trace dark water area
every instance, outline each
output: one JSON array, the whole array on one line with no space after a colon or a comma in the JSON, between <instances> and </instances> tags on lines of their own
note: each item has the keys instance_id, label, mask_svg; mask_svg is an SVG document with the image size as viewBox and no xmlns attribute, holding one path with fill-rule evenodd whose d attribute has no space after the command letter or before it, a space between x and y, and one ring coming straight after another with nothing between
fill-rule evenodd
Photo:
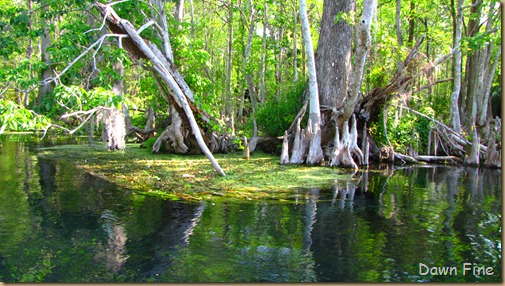
<instances>
[{"instance_id":1,"label":"dark water area","mask_svg":"<svg viewBox=\"0 0 505 286\"><path fill-rule=\"evenodd\" d=\"M242 203L183 203L138 195L76 169L70 163L49 161L37 157L36 147L67 143L53 139L38 142L29 136L0 136L0 281L9 282L328 282L501 282L502 206L501 170L438 166L361 171L347 181L340 180L324 189L298 189L290 202L249 201ZM71 139L71 143L80 143L79 139Z\"/></svg>"}]
</instances>

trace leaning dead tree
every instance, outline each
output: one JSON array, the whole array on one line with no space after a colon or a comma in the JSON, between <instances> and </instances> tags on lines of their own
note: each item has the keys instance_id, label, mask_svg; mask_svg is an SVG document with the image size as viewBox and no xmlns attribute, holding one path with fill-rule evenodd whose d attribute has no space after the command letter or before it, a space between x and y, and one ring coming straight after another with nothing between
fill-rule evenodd
<instances>
[{"instance_id":1,"label":"leaning dead tree","mask_svg":"<svg viewBox=\"0 0 505 286\"><path fill-rule=\"evenodd\" d=\"M145 60L150 63L152 74L158 85L160 92L169 103L172 117L172 123L160 137L170 141L178 152L185 153L191 148L198 148L207 156L215 170L221 175L225 175L212 153L220 148L215 135L205 127L211 123L209 116L195 105L193 93L183 78L173 65L171 54L166 52L169 45L166 32L156 21L152 20L137 30L129 21L119 17L110 5L95 3L96 7L104 18L110 30L117 35L125 35L120 38L122 48L126 50L133 61ZM164 37L165 54L154 44L140 35L141 31L153 25Z\"/></svg>"}]
</instances>

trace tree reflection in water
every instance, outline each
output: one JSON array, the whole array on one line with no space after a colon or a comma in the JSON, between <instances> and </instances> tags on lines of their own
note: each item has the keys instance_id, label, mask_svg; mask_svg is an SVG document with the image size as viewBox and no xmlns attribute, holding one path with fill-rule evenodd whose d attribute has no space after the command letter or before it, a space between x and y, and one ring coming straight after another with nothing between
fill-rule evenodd
<instances>
[{"instance_id":1,"label":"tree reflection in water","mask_svg":"<svg viewBox=\"0 0 505 286\"><path fill-rule=\"evenodd\" d=\"M38 159L26 146L17 142L5 142L0 149L0 193L0 280L8 282L146 282L303 282L330 281L339 282L410 281L501 282L501 171L446 166L366 169L323 189L299 189L294 199L287 202L269 201L183 203L141 196L75 169L71 164ZM494 267L494 276L421 276L418 270L419 263L435 266L460 266L465 262Z\"/></svg>"}]
</instances>

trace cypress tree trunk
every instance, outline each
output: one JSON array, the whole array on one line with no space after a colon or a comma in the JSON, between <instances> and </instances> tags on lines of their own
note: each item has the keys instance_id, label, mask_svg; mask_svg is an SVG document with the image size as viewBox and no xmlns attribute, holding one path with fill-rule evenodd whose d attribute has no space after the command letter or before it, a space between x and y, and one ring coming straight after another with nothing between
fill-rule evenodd
<instances>
[{"instance_id":1,"label":"cypress tree trunk","mask_svg":"<svg viewBox=\"0 0 505 286\"><path fill-rule=\"evenodd\" d=\"M338 1L332 0L325 0L324 5L316 60L316 70L318 77L318 84L320 96L320 103L322 107L340 109L347 97L350 78L351 64L352 28L344 19L336 20L336 15L353 11L355 7L355 0L349 0Z\"/></svg>"},{"instance_id":2,"label":"cypress tree trunk","mask_svg":"<svg viewBox=\"0 0 505 286\"><path fill-rule=\"evenodd\" d=\"M310 128L312 132L309 145L309 149L306 162L308 164L318 164L322 163L324 158L321 146L321 121L318 86L313 48L310 32L310 28L307 15L305 0L300 0L300 16L301 20L302 34L307 54L308 61L309 83L310 102L309 103L309 118L308 129Z\"/></svg>"},{"instance_id":3,"label":"cypress tree trunk","mask_svg":"<svg viewBox=\"0 0 505 286\"><path fill-rule=\"evenodd\" d=\"M461 80L462 72L461 70L462 54L459 49L454 55L453 73L454 75L453 91L451 95L450 109L451 119L451 126L456 132L461 132L461 126L459 106L459 97L461 90ZM463 7L462 7L464 0L458 0L456 11L456 22L454 36L454 47L460 46L462 35L463 13Z\"/></svg>"}]
</instances>

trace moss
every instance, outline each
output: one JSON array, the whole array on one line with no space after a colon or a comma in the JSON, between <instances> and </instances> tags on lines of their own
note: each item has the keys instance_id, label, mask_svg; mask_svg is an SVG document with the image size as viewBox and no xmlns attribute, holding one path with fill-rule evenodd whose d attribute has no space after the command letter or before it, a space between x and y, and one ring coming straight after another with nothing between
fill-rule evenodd
<instances>
[{"instance_id":1,"label":"moss","mask_svg":"<svg viewBox=\"0 0 505 286\"><path fill-rule=\"evenodd\" d=\"M101 143L97 143L93 146L85 145L66 145L39 149L39 156L50 160L68 160L78 167L93 175L106 179L140 194L163 197L168 199L201 200L283 200L291 198L297 194L297 189L314 187L321 188L329 187L338 179L347 179L351 176L348 171L323 167L312 167L288 165L279 165L279 157L257 152L252 154L250 160L242 160L242 153L220 154L215 154L216 159L227 174L224 178L217 174L206 157L201 155L150 154L136 144L128 144L125 152L107 152Z\"/></svg>"}]
</instances>

